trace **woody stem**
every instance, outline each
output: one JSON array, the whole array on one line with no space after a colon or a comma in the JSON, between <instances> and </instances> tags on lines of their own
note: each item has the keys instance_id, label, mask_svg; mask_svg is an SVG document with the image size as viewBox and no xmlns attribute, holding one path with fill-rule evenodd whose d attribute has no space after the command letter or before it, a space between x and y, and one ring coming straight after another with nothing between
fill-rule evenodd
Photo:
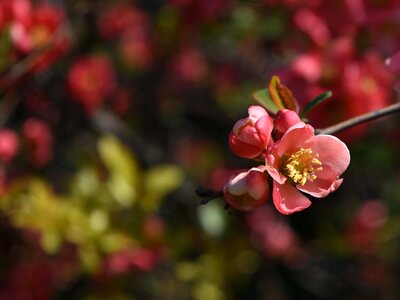
<instances>
[{"instance_id":1,"label":"woody stem","mask_svg":"<svg viewBox=\"0 0 400 300\"><path fill-rule=\"evenodd\" d=\"M316 134L333 134L355 126L360 124L374 120L400 111L400 102L396 103L381 109L361 115L347 120L326 128L316 130Z\"/></svg>"}]
</instances>

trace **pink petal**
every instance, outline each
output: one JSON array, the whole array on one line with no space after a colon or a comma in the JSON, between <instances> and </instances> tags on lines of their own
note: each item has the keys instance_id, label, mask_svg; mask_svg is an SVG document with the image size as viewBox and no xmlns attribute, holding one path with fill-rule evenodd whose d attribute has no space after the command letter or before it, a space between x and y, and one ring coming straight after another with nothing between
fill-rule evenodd
<instances>
[{"instance_id":1,"label":"pink petal","mask_svg":"<svg viewBox=\"0 0 400 300\"><path fill-rule=\"evenodd\" d=\"M246 119L241 119L237 121L234 125L233 129L232 129L234 133L238 135L241 132L242 128L246 127L247 126L251 123L248 119L249 118L244 118Z\"/></svg>"},{"instance_id":2,"label":"pink petal","mask_svg":"<svg viewBox=\"0 0 400 300\"><path fill-rule=\"evenodd\" d=\"M290 154L302 148L309 148L313 144L314 132L314 128L310 125L306 124L302 122L299 122L288 129L279 142L278 147L278 153L279 157L285 154Z\"/></svg>"},{"instance_id":3,"label":"pink petal","mask_svg":"<svg viewBox=\"0 0 400 300\"><path fill-rule=\"evenodd\" d=\"M229 145L232 151L237 155L244 158L253 158L257 157L262 153L264 149L263 149L258 146L247 143L240 140L236 136L233 131L230 133L229 140Z\"/></svg>"},{"instance_id":4,"label":"pink petal","mask_svg":"<svg viewBox=\"0 0 400 300\"><path fill-rule=\"evenodd\" d=\"M297 212L303 210L311 205L311 201L294 187L288 183L282 185L274 181L273 192L273 201L275 206L277 210L283 214L289 214Z\"/></svg>"},{"instance_id":5,"label":"pink petal","mask_svg":"<svg viewBox=\"0 0 400 300\"><path fill-rule=\"evenodd\" d=\"M271 134L273 127L273 122L272 118L267 115L262 117L255 123L255 128L263 144L267 146L271 136Z\"/></svg>"},{"instance_id":6,"label":"pink petal","mask_svg":"<svg viewBox=\"0 0 400 300\"><path fill-rule=\"evenodd\" d=\"M238 134L237 135L238 138L244 142L255 145L259 145L263 143L262 142L256 130L253 126L246 126L242 128L241 128Z\"/></svg>"},{"instance_id":7,"label":"pink petal","mask_svg":"<svg viewBox=\"0 0 400 300\"><path fill-rule=\"evenodd\" d=\"M245 179L248 193L253 199L258 200L264 197L269 191L269 186L267 180L266 174L265 174L258 169L257 168L253 168L248 171L247 177Z\"/></svg>"},{"instance_id":8,"label":"pink petal","mask_svg":"<svg viewBox=\"0 0 400 300\"><path fill-rule=\"evenodd\" d=\"M279 158L277 155L278 147L274 147L271 149L269 149L269 154L266 155L265 159L266 163L265 167L270 176L276 181L280 184L284 184L287 179L284 175L280 173L279 168L280 163Z\"/></svg>"},{"instance_id":9,"label":"pink petal","mask_svg":"<svg viewBox=\"0 0 400 300\"><path fill-rule=\"evenodd\" d=\"M318 159L322 162L322 170L316 174L319 178L333 180L341 175L347 168L350 162L350 154L348 149L346 145L336 137L329 135L319 135L314 138L314 144L312 147L313 152L319 155Z\"/></svg>"},{"instance_id":10,"label":"pink petal","mask_svg":"<svg viewBox=\"0 0 400 300\"><path fill-rule=\"evenodd\" d=\"M322 198L333 192L338 189L338 188L341 184L343 180L343 179L328 180L318 179L318 178L312 182L308 180L304 186L300 185L297 185L297 189L318 198Z\"/></svg>"},{"instance_id":11,"label":"pink petal","mask_svg":"<svg viewBox=\"0 0 400 300\"><path fill-rule=\"evenodd\" d=\"M248 109L249 118L253 123L254 124L257 120L261 118L261 117L268 116L268 114L266 110L263 107L259 106L250 106Z\"/></svg>"}]
</instances>

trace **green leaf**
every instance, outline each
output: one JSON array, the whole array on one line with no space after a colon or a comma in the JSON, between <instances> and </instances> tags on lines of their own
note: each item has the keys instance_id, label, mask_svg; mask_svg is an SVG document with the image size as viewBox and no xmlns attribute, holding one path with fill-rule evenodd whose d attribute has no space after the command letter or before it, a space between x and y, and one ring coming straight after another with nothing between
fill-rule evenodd
<instances>
[{"instance_id":1,"label":"green leaf","mask_svg":"<svg viewBox=\"0 0 400 300\"><path fill-rule=\"evenodd\" d=\"M253 98L258 104L262 106L271 113L274 114L276 114L279 109L277 105L275 104L270 95L268 89L262 89L253 93Z\"/></svg>"},{"instance_id":2,"label":"green leaf","mask_svg":"<svg viewBox=\"0 0 400 300\"><path fill-rule=\"evenodd\" d=\"M332 92L331 91L327 91L317 96L310 101L305 107L302 113L301 114L302 117L304 117L310 112L312 108L326 100L332 96Z\"/></svg>"}]
</instances>

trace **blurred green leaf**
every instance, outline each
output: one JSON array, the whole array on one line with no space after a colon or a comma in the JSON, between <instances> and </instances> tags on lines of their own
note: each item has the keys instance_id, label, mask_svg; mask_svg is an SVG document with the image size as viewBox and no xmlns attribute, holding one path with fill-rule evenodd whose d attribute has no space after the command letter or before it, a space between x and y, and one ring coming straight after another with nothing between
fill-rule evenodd
<instances>
[{"instance_id":1,"label":"blurred green leaf","mask_svg":"<svg viewBox=\"0 0 400 300\"><path fill-rule=\"evenodd\" d=\"M150 211L156 210L158 208L163 197L165 197L168 193L177 188L182 184L184 178L182 170L178 167L174 165L170 164L165 164L153 167L146 172L144 177L145 185L145 189L146 193L144 198L141 200L140 204L143 209Z\"/></svg>"},{"instance_id":2,"label":"blurred green leaf","mask_svg":"<svg viewBox=\"0 0 400 300\"><path fill-rule=\"evenodd\" d=\"M273 114L275 114L277 113L279 109L277 105L275 104L270 95L268 89L265 88L257 91L253 93L253 98L258 104L262 106L267 110Z\"/></svg>"},{"instance_id":3,"label":"blurred green leaf","mask_svg":"<svg viewBox=\"0 0 400 300\"><path fill-rule=\"evenodd\" d=\"M220 204L216 202L210 202L206 205L203 205L198 207L197 211L199 220L202 227L205 232L212 237L216 238L219 237L224 233L226 225L225 214L226 216L226 211L222 208Z\"/></svg>"},{"instance_id":4,"label":"blurred green leaf","mask_svg":"<svg viewBox=\"0 0 400 300\"><path fill-rule=\"evenodd\" d=\"M111 173L108 185L111 193L121 205L125 205L126 206L131 204L136 200L139 187L140 173L136 159L131 151L119 141L116 137L109 135L100 138L98 142L98 151L103 162Z\"/></svg>"}]
</instances>

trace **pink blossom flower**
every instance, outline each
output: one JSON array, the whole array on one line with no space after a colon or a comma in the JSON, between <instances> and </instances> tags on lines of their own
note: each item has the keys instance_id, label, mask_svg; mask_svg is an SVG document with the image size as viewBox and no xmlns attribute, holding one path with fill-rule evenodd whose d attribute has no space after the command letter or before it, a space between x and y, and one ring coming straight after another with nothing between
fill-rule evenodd
<instances>
[{"instance_id":1,"label":"pink blossom flower","mask_svg":"<svg viewBox=\"0 0 400 300\"><path fill-rule=\"evenodd\" d=\"M280 141L271 146L268 155L266 155L266 168L268 172L273 179L273 198L274 204L279 211L284 214L289 214L303 210L311 205L310 200L300 192L307 193L315 197L321 198L336 190L341 184L343 179L338 178L349 166L350 158L349 150L346 145L336 137L329 135L319 135L315 136L313 127L302 122L299 122L287 130Z\"/></svg>"},{"instance_id":2,"label":"pink blossom flower","mask_svg":"<svg viewBox=\"0 0 400 300\"><path fill-rule=\"evenodd\" d=\"M233 207L240 210L245 211L249 211L254 209L262 205L268 200L270 189L267 181L267 177L262 167L257 168L253 168L247 171L240 173L234 177L225 185L224 190L224 197L227 202Z\"/></svg>"},{"instance_id":3,"label":"pink blossom flower","mask_svg":"<svg viewBox=\"0 0 400 300\"><path fill-rule=\"evenodd\" d=\"M273 126L273 121L265 109L260 106L251 106L248 110L249 116L236 122L229 136L229 145L232 151L240 157L249 158L255 158L260 156L265 151L271 140L270 138Z\"/></svg>"}]
</instances>

